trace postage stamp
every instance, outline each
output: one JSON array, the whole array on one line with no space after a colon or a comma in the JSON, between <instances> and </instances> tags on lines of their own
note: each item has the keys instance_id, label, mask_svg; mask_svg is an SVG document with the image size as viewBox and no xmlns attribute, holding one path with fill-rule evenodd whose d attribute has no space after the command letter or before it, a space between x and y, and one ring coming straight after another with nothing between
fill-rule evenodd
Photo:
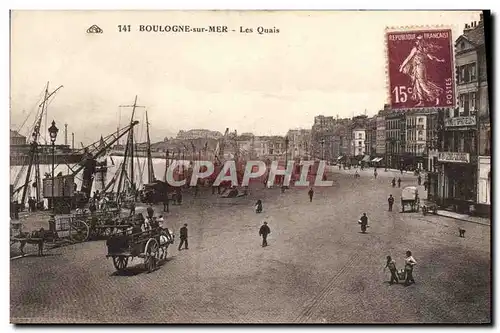
<instances>
[{"instance_id":1,"label":"postage stamp","mask_svg":"<svg viewBox=\"0 0 500 333\"><path fill-rule=\"evenodd\" d=\"M453 107L456 102L454 87L454 71L452 29L448 29L402 30L386 30L387 59L388 63L387 73L389 82L388 86L389 102L393 109L429 108L444 107Z\"/></svg>"}]
</instances>

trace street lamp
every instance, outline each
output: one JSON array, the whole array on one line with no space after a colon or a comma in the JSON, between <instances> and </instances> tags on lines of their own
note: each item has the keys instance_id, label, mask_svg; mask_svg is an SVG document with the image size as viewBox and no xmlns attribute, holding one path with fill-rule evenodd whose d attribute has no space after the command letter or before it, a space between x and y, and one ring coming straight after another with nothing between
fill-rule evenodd
<instances>
[{"instance_id":1,"label":"street lamp","mask_svg":"<svg viewBox=\"0 0 500 333\"><path fill-rule=\"evenodd\" d=\"M285 176L286 178L286 173L288 162L288 151L289 139L287 135L285 138L285 174L283 180L281 190L282 188L282 192L284 192L286 187L284 182Z\"/></svg>"},{"instance_id":2,"label":"street lamp","mask_svg":"<svg viewBox=\"0 0 500 333\"><path fill-rule=\"evenodd\" d=\"M55 143L59 129L55 126L55 121L53 120L51 125L52 126L48 129L52 146L52 196L51 201L52 209L52 213L55 214L55 210L54 199L55 198L54 193L54 186L55 178L54 180L55 158Z\"/></svg>"}]
</instances>

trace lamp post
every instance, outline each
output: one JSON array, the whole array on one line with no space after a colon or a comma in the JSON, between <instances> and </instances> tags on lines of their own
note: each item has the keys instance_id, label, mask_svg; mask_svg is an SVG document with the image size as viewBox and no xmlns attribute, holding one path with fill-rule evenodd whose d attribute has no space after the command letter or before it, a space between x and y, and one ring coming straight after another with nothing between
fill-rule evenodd
<instances>
[{"instance_id":1,"label":"lamp post","mask_svg":"<svg viewBox=\"0 0 500 333\"><path fill-rule=\"evenodd\" d=\"M55 212L54 197L55 199L54 192L54 184L55 180L54 176L55 162L55 143L57 136L58 132L58 128L55 125L55 121L53 120L51 125L49 129L48 129L52 146L52 177L51 188L52 186L51 196L52 216L50 225L49 226L49 230L50 228L53 232L55 228L55 223L54 218Z\"/></svg>"}]
</instances>

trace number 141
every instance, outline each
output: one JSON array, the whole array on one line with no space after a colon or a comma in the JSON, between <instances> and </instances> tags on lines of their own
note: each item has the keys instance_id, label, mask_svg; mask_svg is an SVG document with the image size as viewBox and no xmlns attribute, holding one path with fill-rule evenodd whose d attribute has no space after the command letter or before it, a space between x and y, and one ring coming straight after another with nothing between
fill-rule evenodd
<instances>
[{"instance_id":1,"label":"number 141","mask_svg":"<svg viewBox=\"0 0 500 333\"><path fill-rule=\"evenodd\" d=\"M131 30L131 25L118 25L118 31L121 32L130 32Z\"/></svg>"}]
</instances>

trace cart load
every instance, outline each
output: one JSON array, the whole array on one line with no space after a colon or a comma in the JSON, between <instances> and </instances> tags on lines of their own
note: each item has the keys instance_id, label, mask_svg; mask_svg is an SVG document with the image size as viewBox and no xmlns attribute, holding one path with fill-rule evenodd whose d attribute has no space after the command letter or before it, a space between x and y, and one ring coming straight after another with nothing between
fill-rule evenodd
<instances>
[{"instance_id":1,"label":"cart load","mask_svg":"<svg viewBox=\"0 0 500 333\"><path fill-rule=\"evenodd\" d=\"M419 211L419 207L420 201L418 193L418 188L415 186L407 186L402 189L401 200L401 204L402 212L405 212L405 207L410 209L406 211L413 211L411 212Z\"/></svg>"},{"instance_id":2,"label":"cart load","mask_svg":"<svg viewBox=\"0 0 500 333\"><path fill-rule=\"evenodd\" d=\"M166 259L168 246L173 243L174 238L167 230L160 228L147 231L139 231L136 225L132 230L111 236L106 242L107 250L106 258L112 258L115 269L119 272L124 270L127 266L130 258L138 257L143 259L145 268L149 272L154 271L160 261Z\"/></svg>"}]
</instances>

